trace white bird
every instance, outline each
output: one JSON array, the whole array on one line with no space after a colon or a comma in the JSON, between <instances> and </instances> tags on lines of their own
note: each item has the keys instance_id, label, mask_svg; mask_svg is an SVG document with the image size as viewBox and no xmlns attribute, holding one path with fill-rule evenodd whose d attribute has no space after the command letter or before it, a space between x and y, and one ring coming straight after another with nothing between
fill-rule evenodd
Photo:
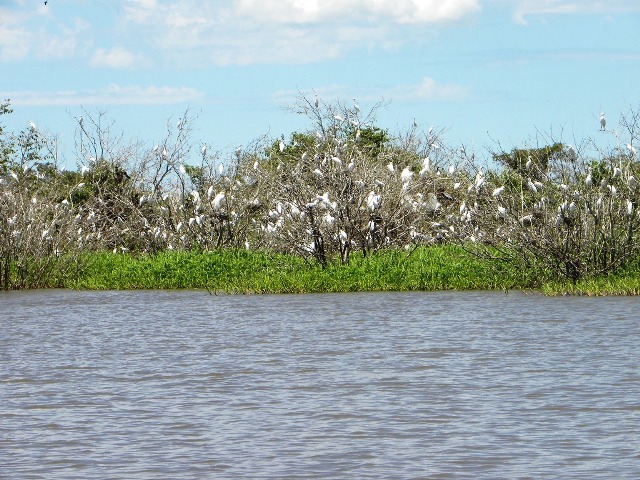
<instances>
[{"instance_id":1,"label":"white bird","mask_svg":"<svg viewBox=\"0 0 640 480\"><path fill-rule=\"evenodd\" d=\"M32 131L36 131L37 129L37 128L34 122L30 121L29 124L30 128Z\"/></svg>"},{"instance_id":2,"label":"white bird","mask_svg":"<svg viewBox=\"0 0 640 480\"><path fill-rule=\"evenodd\" d=\"M585 185L586 183L587 188L591 188L593 183L592 178L591 172L589 172L585 180Z\"/></svg>"},{"instance_id":3,"label":"white bird","mask_svg":"<svg viewBox=\"0 0 640 480\"><path fill-rule=\"evenodd\" d=\"M342 244L346 244L347 240L348 239L347 234L344 230L340 230L339 234L339 238Z\"/></svg>"},{"instance_id":4,"label":"white bird","mask_svg":"<svg viewBox=\"0 0 640 480\"><path fill-rule=\"evenodd\" d=\"M89 167L85 165L84 164L81 168L81 175L83 176L87 173L89 172Z\"/></svg>"},{"instance_id":5,"label":"white bird","mask_svg":"<svg viewBox=\"0 0 640 480\"><path fill-rule=\"evenodd\" d=\"M627 144L627 146L626 146L631 156L635 156L636 154L636 150L631 144Z\"/></svg>"},{"instance_id":6,"label":"white bird","mask_svg":"<svg viewBox=\"0 0 640 480\"><path fill-rule=\"evenodd\" d=\"M222 201L224 200L225 196L224 192L219 192L214 198L212 204L213 208L217 210L220 209Z\"/></svg>"},{"instance_id":7,"label":"white bird","mask_svg":"<svg viewBox=\"0 0 640 480\"><path fill-rule=\"evenodd\" d=\"M506 208L502 206L498 206L497 211L498 209L498 215L503 218L506 216Z\"/></svg>"},{"instance_id":8,"label":"white bird","mask_svg":"<svg viewBox=\"0 0 640 480\"><path fill-rule=\"evenodd\" d=\"M338 165L342 165L342 161L336 156L332 156L332 161Z\"/></svg>"},{"instance_id":9,"label":"white bird","mask_svg":"<svg viewBox=\"0 0 640 480\"><path fill-rule=\"evenodd\" d=\"M492 196L496 197L500 195L503 191L505 187L503 186L493 189Z\"/></svg>"},{"instance_id":10,"label":"white bird","mask_svg":"<svg viewBox=\"0 0 640 480\"><path fill-rule=\"evenodd\" d=\"M628 178L628 184L631 189L635 189L638 185L638 182L636 178L632 175Z\"/></svg>"},{"instance_id":11,"label":"white bird","mask_svg":"<svg viewBox=\"0 0 640 480\"><path fill-rule=\"evenodd\" d=\"M632 215L634 207L633 202L629 199L626 200L627 204L627 213L630 217Z\"/></svg>"},{"instance_id":12,"label":"white bird","mask_svg":"<svg viewBox=\"0 0 640 480\"><path fill-rule=\"evenodd\" d=\"M319 178L323 177L323 175L322 171L316 168L316 169L313 170L313 173Z\"/></svg>"},{"instance_id":13,"label":"white bird","mask_svg":"<svg viewBox=\"0 0 640 480\"><path fill-rule=\"evenodd\" d=\"M185 166L182 164L179 165L179 170L181 174L185 175L187 173L186 170Z\"/></svg>"},{"instance_id":14,"label":"white bird","mask_svg":"<svg viewBox=\"0 0 640 480\"><path fill-rule=\"evenodd\" d=\"M413 173L408 166L402 170L401 175L401 180L403 184L408 184L411 180Z\"/></svg>"},{"instance_id":15,"label":"white bird","mask_svg":"<svg viewBox=\"0 0 640 480\"><path fill-rule=\"evenodd\" d=\"M281 153L284 151L285 147L285 143L281 140L279 142L279 149Z\"/></svg>"},{"instance_id":16,"label":"white bird","mask_svg":"<svg viewBox=\"0 0 640 480\"><path fill-rule=\"evenodd\" d=\"M380 204L381 198L379 195L375 194L375 192L371 191L368 196L367 201L367 205L369 209L369 210L373 211L377 209L378 208Z\"/></svg>"},{"instance_id":17,"label":"white bird","mask_svg":"<svg viewBox=\"0 0 640 480\"><path fill-rule=\"evenodd\" d=\"M395 168L392 162L391 162L387 165L387 169L388 169L390 173L394 173L395 169Z\"/></svg>"},{"instance_id":18,"label":"white bird","mask_svg":"<svg viewBox=\"0 0 640 480\"><path fill-rule=\"evenodd\" d=\"M201 149L202 156L204 157L206 156L207 148L206 144L204 144Z\"/></svg>"},{"instance_id":19,"label":"white bird","mask_svg":"<svg viewBox=\"0 0 640 480\"><path fill-rule=\"evenodd\" d=\"M334 225L336 220L328 211L322 218L323 223L330 227Z\"/></svg>"},{"instance_id":20,"label":"white bird","mask_svg":"<svg viewBox=\"0 0 640 480\"><path fill-rule=\"evenodd\" d=\"M527 185L530 190L534 193L537 193L538 189L536 185L534 184L530 178L529 178L527 182Z\"/></svg>"},{"instance_id":21,"label":"white bird","mask_svg":"<svg viewBox=\"0 0 640 480\"><path fill-rule=\"evenodd\" d=\"M601 126L600 130L602 131L606 130L606 120L605 115L606 114L602 113L600 115L600 126Z\"/></svg>"},{"instance_id":22,"label":"white bird","mask_svg":"<svg viewBox=\"0 0 640 480\"><path fill-rule=\"evenodd\" d=\"M212 185L208 188L207 193L207 199L210 201L213 195L214 191L214 186Z\"/></svg>"},{"instance_id":23,"label":"white bird","mask_svg":"<svg viewBox=\"0 0 640 480\"><path fill-rule=\"evenodd\" d=\"M614 167L613 172L613 178L616 178L621 176L622 172L620 168L618 167Z\"/></svg>"},{"instance_id":24,"label":"white bird","mask_svg":"<svg viewBox=\"0 0 640 480\"><path fill-rule=\"evenodd\" d=\"M356 101L355 97L353 100L354 102L354 110L358 113L360 112L360 108Z\"/></svg>"},{"instance_id":25,"label":"white bird","mask_svg":"<svg viewBox=\"0 0 640 480\"><path fill-rule=\"evenodd\" d=\"M422 168L419 173L420 176L424 176L429 172L430 168L430 159L428 156L423 159Z\"/></svg>"}]
</instances>

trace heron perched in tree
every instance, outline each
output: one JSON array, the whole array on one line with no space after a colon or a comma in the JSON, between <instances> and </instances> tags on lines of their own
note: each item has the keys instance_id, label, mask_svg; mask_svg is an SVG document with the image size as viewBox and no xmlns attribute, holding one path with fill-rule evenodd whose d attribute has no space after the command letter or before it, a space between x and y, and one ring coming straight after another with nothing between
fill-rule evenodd
<instances>
[{"instance_id":1,"label":"heron perched in tree","mask_svg":"<svg viewBox=\"0 0 640 480\"><path fill-rule=\"evenodd\" d=\"M605 115L606 114L602 113L600 115L600 126L601 126L600 130L602 131L606 130L606 120Z\"/></svg>"}]
</instances>

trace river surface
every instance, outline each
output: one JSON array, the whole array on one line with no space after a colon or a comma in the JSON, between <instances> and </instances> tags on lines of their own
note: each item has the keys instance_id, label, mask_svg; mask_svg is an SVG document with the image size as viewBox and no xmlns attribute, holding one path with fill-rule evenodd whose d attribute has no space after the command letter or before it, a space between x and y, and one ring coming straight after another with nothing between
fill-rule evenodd
<instances>
[{"instance_id":1,"label":"river surface","mask_svg":"<svg viewBox=\"0 0 640 480\"><path fill-rule=\"evenodd\" d=\"M0 294L0 479L196 479L200 478L437 479L640 478L640 298L545 297L518 293L464 292L233 296L213 296L201 291L80 292L51 290Z\"/></svg>"}]
</instances>

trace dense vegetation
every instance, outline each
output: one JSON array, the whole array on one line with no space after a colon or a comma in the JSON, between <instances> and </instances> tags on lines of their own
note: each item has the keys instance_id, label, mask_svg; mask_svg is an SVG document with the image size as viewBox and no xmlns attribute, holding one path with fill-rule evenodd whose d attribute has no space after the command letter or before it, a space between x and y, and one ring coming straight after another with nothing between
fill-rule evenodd
<instances>
[{"instance_id":1,"label":"dense vegetation","mask_svg":"<svg viewBox=\"0 0 640 480\"><path fill-rule=\"evenodd\" d=\"M567 282L575 289L588 282L631 276L640 254L638 205L640 169L635 150L640 119L638 110L623 115L618 130L604 133L616 135L616 148L603 152L591 139L576 147L551 139L546 145L494 152L488 165L480 165L472 151L447 147L440 131L423 131L416 126L396 136L375 126L375 108L365 115L357 105L328 104L301 96L295 108L311 121L309 131L275 139L263 138L226 156L205 146L193 146L189 113L168 125L166 137L152 148L113 135L113 126L100 113L96 118L88 113L77 119L76 149L77 171L65 171L57 155L56 138L39 131L35 125L19 133L7 133L0 123L0 284L7 289L64 286L95 288L205 287L217 291L309 291L470 288L545 288L551 292ZM0 105L0 116L12 113L8 100ZM635 293L634 283L628 283L624 293Z\"/></svg>"}]
</instances>

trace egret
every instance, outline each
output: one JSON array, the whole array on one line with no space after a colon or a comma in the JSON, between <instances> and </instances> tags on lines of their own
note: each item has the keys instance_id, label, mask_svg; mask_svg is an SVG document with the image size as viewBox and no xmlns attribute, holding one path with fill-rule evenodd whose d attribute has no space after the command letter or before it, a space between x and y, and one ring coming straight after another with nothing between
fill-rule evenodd
<instances>
[{"instance_id":1,"label":"egret","mask_svg":"<svg viewBox=\"0 0 640 480\"><path fill-rule=\"evenodd\" d=\"M408 184L411 180L413 173L408 166L402 170L401 175L401 180L403 184Z\"/></svg>"},{"instance_id":2,"label":"egret","mask_svg":"<svg viewBox=\"0 0 640 480\"><path fill-rule=\"evenodd\" d=\"M430 159L428 156L423 159L422 168L419 173L420 176L424 176L429 172L430 168Z\"/></svg>"},{"instance_id":3,"label":"egret","mask_svg":"<svg viewBox=\"0 0 640 480\"><path fill-rule=\"evenodd\" d=\"M207 193L207 198L210 202L214 192L214 186L212 185L208 188Z\"/></svg>"},{"instance_id":4,"label":"egret","mask_svg":"<svg viewBox=\"0 0 640 480\"><path fill-rule=\"evenodd\" d=\"M621 176L622 172L620 168L618 167L614 167L613 172L613 178L616 178Z\"/></svg>"},{"instance_id":5,"label":"egret","mask_svg":"<svg viewBox=\"0 0 640 480\"><path fill-rule=\"evenodd\" d=\"M341 159L335 156L332 156L332 161L338 165L342 165L342 161L340 160Z\"/></svg>"},{"instance_id":6,"label":"egret","mask_svg":"<svg viewBox=\"0 0 640 480\"><path fill-rule=\"evenodd\" d=\"M585 185L586 183L587 188L591 188L593 183L592 178L591 172L589 172L585 180Z\"/></svg>"},{"instance_id":7,"label":"egret","mask_svg":"<svg viewBox=\"0 0 640 480\"><path fill-rule=\"evenodd\" d=\"M207 148L206 144L202 144L204 145L202 146L201 151L203 158L206 157L207 149Z\"/></svg>"},{"instance_id":8,"label":"egret","mask_svg":"<svg viewBox=\"0 0 640 480\"><path fill-rule=\"evenodd\" d=\"M284 150L285 149L285 145L284 141L280 140L279 143L279 151L282 153Z\"/></svg>"},{"instance_id":9,"label":"egret","mask_svg":"<svg viewBox=\"0 0 640 480\"><path fill-rule=\"evenodd\" d=\"M328 211L322 218L323 223L330 227L334 225L336 220Z\"/></svg>"},{"instance_id":10,"label":"egret","mask_svg":"<svg viewBox=\"0 0 640 480\"><path fill-rule=\"evenodd\" d=\"M601 131L605 131L606 129L606 120L605 115L606 114L602 113L600 115L600 124L601 128L600 129Z\"/></svg>"},{"instance_id":11,"label":"egret","mask_svg":"<svg viewBox=\"0 0 640 480\"><path fill-rule=\"evenodd\" d=\"M37 128L34 122L30 121L29 124L30 128L34 133L37 129Z\"/></svg>"},{"instance_id":12,"label":"egret","mask_svg":"<svg viewBox=\"0 0 640 480\"><path fill-rule=\"evenodd\" d=\"M527 162L525 163L525 167L527 170L531 168L532 162L532 157L529 155L527 159Z\"/></svg>"},{"instance_id":13,"label":"egret","mask_svg":"<svg viewBox=\"0 0 640 480\"><path fill-rule=\"evenodd\" d=\"M356 101L355 97L353 100L354 102L354 111L355 109L356 113L359 113L360 112L360 108Z\"/></svg>"},{"instance_id":14,"label":"egret","mask_svg":"<svg viewBox=\"0 0 640 480\"><path fill-rule=\"evenodd\" d=\"M503 191L505 187L503 186L502 186L493 190L492 195L494 197L496 197L500 195Z\"/></svg>"},{"instance_id":15,"label":"egret","mask_svg":"<svg viewBox=\"0 0 640 480\"><path fill-rule=\"evenodd\" d=\"M372 211L376 210L379 206L381 201L381 197L378 195L374 193L376 192L371 191L368 196L367 200L367 204L368 208Z\"/></svg>"},{"instance_id":16,"label":"egret","mask_svg":"<svg viewBox=\"0 0 640 480\"><path fill-rule=\"evenodd\" d=\"M186 169L184 165L182 164L179 165L179 170L181 174L186 175Z\"/></svg>"},{"instance_id":17,"label":"egret","mask_svg":"<svg viewBox=\"0 0 640 480\"><path fill-rule=\"evenodd\" d=\"M84 164L81 168L81 175L83 176L87 173L89 172L89 167L88 167L85 165Z\"/></svg>"},{"instance_id":18,"label":"egret","mask_svg":"<svg viewBox=\"0 0 640 480\"><path fill-rule=\"evenodd\" d=\"M454 165L450 165L448 169L449 174L453 175L455 172L455 167Z\"/></svg>"},{"instance_id":19,"label":"egret","mask_svg":"<svg viewBox=\"0 0 640 480\"><path fill-rule=\"evenodd\" d=\"M215 210L219 210L221 206L221 204L225 197L225 195L223 192L219 192L214 198L212 204L212 205Z\"/></svg>"},{"instance_id":20,"label":"egret","mask_svg":"<svg viewBox=\"0 0 640 480\"><path fill-rule=\"evenodd\" d=\"M347 234L344 230L340 230L339 233L339 238L342 244L346 244L348 239Z\"/></svg>"},{"instance_id":21,"label":"egret","mask_svg":"<svg viewBox=\"0 0 640 480\"><path fill-rule=\"evenodd\" d=\"M538 189L536 185L534 184L530 178L527 181L527 185L530 190L534 193L537 193Z\"/></svg>"},{"instance_id":22,"label":"egret","mask_svg":"<svg viewBox=\"0 0 640 480\"><path fill-rule=\"evenodd\" d=\"M437 197L434 192L429 192L427 195L426 200L424 205L427 211L429 212L433 212L437 211L440 207L441 205L438 201Z\"/></svg>"},{"instance_id":23,"label":"egret","mask_svg":"<svg viewBox=\"0 0 640 480\"><path fill-rule=\"evenodd\" d=\"M503 218L506 217L506 208L502 206L498 206L497 211L498 209L498 215Z\"/></svg>"},{"instance_id":24,"label":"egret","mask_svg":"<svg viewBox=\"0 0 640 480\"><path fill-rule=\"evenodd\" d=\"M313 170L313 173L319 178L323 177L323 175L322 171L316 168L316 169Z\"/></svg>"},{"instance_id":25,"label":"egret","mask_svg":"<svg viewBox=\"0 0 640 480\"><path fill-rule=\"evenodd\" d=\"M626 200L627 204L627 213L630 217L632 215L634 207L633 202L629 199Z\"/></svg>"},{"instance_id":26,"label":"egret","mask_svg":"<svg viewBox=\"0 0 640 480\"><path fill-rule=\"evenodd\" d=\"M636 150L631 144L627 144L627 146L626 146L631 156L635 156L636 154Z\"/></svg>"},{"instance_id":27,"label":"egret","mask_svg":"<svg viewBox=\"0 0 640 480\"><path fill-rule=\"evenodd\" d=\"M320 103L319 98L317 94L315 96L315 100L314 105L317 110L318 108Z\"/></svg>"}]
</instances>

